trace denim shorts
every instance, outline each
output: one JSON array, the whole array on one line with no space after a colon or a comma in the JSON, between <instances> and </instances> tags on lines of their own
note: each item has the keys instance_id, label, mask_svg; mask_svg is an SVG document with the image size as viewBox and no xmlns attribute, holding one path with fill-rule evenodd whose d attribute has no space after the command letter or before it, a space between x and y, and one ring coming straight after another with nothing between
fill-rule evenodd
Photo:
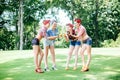
<instances>
[{"instance_id":1,"label":"denim shorts","mask_svg":"<svg viewBox=\"0 0 120 80\"><path fill-rule=\"evenodd\" d=\"M80 46L81 44L81 42L79 41L74 41L70 40L70 45L72 46L76 46L76 45Z\"/></svg>"},{"instance_id":2,"label":"denim shorts","mask_svg":"<svg viewBox=\"0 0 120 80\"><path fill-rule=\"evenodd\" d=\"M36 38L35 37L32 41L32 45L39 45L39 40Z\"/></svg>"},{"instance_id":3,"label":"denim shorts","mask_svg":"<svg viewBox=\"0 0 120 80\"><path fill-rule=\"evenodd\" d=\"M54 46L54 41L52 40L44 40L44 47L49 46Z\"/></svg>"},{"instance_id":4,"label":"denim shorts","mask_svg":"<svg viewBox=\"0 0 120 80\"><path fill-rule=\"evenodd\" d=\"M92 45L92 40L93 39L89 38L85 40L84 39L83 43L88 45Z\"/></svg>"}]
</instances>

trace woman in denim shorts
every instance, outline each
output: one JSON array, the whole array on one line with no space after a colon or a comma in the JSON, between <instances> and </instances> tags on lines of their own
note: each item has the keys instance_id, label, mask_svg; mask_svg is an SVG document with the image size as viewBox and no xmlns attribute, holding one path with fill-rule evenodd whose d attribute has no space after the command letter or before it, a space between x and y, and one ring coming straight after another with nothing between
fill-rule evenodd
<instances>
[{"instance_id":1,"label":"woman in denim shorts","mask_svg":"<svg viewBox=\"0 0 120 80\"><path fill-rule=\"evenodd\" d=\"M89 70L89 67L91 59L91 52L92 40L88 35L84 26L82 26L81 21L81 19L75 19L75 24L77 28L76 27L77 34L78 32L77 36L73 36L75 37L80 40L81 40L83 44L82 45L81 51L80 52L82 60L82 67L81 71L84 72ZM87 52L87 61L85 61L84 55L85 49Z\"/></svg>"},{"instance_id":2,"label":"woman in denim shorts","mask_svg":"<svg viewBox=\"0 0 120 80\"><path fill-rule=\"evenodd\" d=\"M54 20L51 21L51 25L50 29L47 30L47 38L45 38L44 43L44 50L45 52L44 57L45 65L45 69L43 70L47 71L51 71L50 70L48 66L48 54L49 50L50 50L52 58L52 70L57 70L56 65L55 55L54 44L56 38L59 38L58 33L57 24L58 23Z\"/></svg>"},{"instance_id":3,"label":"woman in denim shorts","mask_svg":"<svg viewBox=\"0 0 120 80\"><path fill-rule=\"evenodd\" d=\"M68 34L64 35L67 42L70 41L70 43L68 55L67 59L66 64L65 70L69 70L69 63L73 52L74 50L75 57L75 61L73 69L74 70L78 69L77 68L78 57L78 53L81 43L80 41L72 37L71 35L75 35L75 30L73 28L74 26L70 23L69 23L66 25L67 33Z\"/></svg>"}]
</instances>

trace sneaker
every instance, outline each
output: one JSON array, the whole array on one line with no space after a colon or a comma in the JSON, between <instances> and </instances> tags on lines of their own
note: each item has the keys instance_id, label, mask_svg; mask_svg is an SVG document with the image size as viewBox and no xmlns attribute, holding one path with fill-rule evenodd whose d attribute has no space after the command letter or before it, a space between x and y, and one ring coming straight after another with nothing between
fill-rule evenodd
<instances>
[{"instance_id":1,"label":"sneaker","mask_svg":"<svg viewBox=\"0 0 120 80\"><path fill-rule=\"evenodd\" d=\"M52 70L59 70L55 67L52 67Z\"/></svg>"},{"instance_id":2,"label":"sneaker","mask_svg":"<svg viewBox=\"0 0 120 80\"><path fill-rule=\"evenodd\" d=\"M44 71L48 71L49 72L50 71L49 68L45 68Z\"/></svg>"}]
</instances>

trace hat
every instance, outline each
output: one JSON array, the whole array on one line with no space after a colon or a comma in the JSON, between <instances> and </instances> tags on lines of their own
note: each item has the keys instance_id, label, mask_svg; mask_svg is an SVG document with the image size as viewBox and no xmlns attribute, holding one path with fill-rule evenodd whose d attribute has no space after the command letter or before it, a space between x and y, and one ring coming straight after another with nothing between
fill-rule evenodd
<instances>
[{"instance_id":1,"label":"hat","mask_svg":"<svg viewBox=\"0 0 120 80\"><path fill-rule=\"evenodd\" d=\"M68 26L72 28L74 27L73 24L69 23L65 25Z\"/></svg>"},{"instance_id":2,"label":"hat","mask_svg":"<svg viewBox=\"0 0 120 80\"><path fill-rule=\"evenodd\" d=\"M81 19L77 18L74 20L74 21L78 23L81 23Z\"/></svg>"},{"instance_id":3,"label":"hat","mask_svg":"<svg viewBox=\"0 0 120 80\"><path fill-rule=\"evenodd\" d=\"M43 23L45 25L51 22L49 21L51 20L44 20Z\"/></svg>"},{"instance_id":4,"label":"hat","mask_svg":"<svg viewBox=\"0 0 120 80\"><path fill-rule=\"evenodd\" d=\"M55 20L51 20L51 26L54 22L58 22Z\"/></svg>"}]
</instances>

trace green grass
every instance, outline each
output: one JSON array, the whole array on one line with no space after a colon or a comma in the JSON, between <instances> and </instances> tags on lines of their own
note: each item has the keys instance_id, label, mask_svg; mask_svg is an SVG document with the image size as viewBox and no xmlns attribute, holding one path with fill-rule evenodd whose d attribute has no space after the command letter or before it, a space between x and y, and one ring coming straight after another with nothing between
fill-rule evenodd
<instances>
[{"instance_id":1,"label":"green grass","mask_svg":"<svg viewBox=\"0 0 120 80\"><path fill-rule=\"evenodd\" d=\"M70 70L67 70L69 71L64 70L66 61L66 55L61 54L57 54L56 57L57 64L58 70L56 71L51 70L50 72L46 72L42 74L38 74L34 72L34 68L33 57L31 56L24 58L19 56L22 53L19 53L16 51L14 51L14 53L10 51L5 51L7 52L2 52L2 54L0 54L1 62L3 59L3 62L0 63L0 80L120 80L120 56L101 55L93 54L91 63L90 67L90 71L86 72L80 72L81 66L81 60L79 56L79 58L78 69L76 71L72 70L74 62L74 60L72 57L70 64ZM51 56L49 56L49 63L50 69L52 64L51 60ZM23 52L22 56L24 56L23 54L27 54L30 52L24 51ZM7 58L5 57L9 58L10 56L10 59L6 61L4 61ZM42 63L42 68L44 67L44 63ZM13 56L14 54L14 58Z\"/></svg>"}]
</instances>

